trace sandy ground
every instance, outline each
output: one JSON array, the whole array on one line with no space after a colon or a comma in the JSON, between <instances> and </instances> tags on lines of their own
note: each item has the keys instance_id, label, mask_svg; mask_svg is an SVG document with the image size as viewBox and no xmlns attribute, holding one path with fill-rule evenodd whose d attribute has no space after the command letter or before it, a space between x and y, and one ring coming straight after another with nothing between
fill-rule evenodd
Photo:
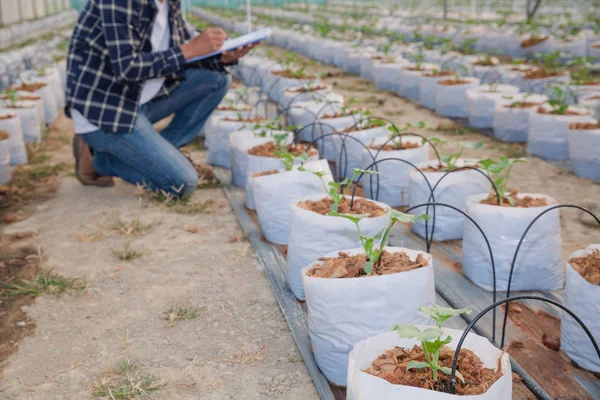
<instances>
[{"instance_id":1,"label":"sandy ground","mask_svg":"<svg viewBox=\"0 0 600 400\"><path fill-rule=\"evenodd\" d=\"M132 186L119 182L115 187L106 189L83 187L74 178L65 176L55 198L40 205L32 217L6 227L4 234L35 231L38 235L30 240L42 248L55 271L68 277L82 277L88 281L88 289L80 295L46 296L38 298L26 311L30 322L36 325L34 334L24 339L15 353L1 365L4 377L0 382L0 399L92 399L92 386L126 358L139 367L143 374L150 374L161 387L151 398L164 399L316 399L316 393L266 279L220 189L199 190L194 196L193 202L209 201L205 212L194 215L178 214L140 194ZM199 318L176 322L171 328L162 316L175 303L199 306ZM138 220L149 229L137 236L126 236L112 229L114 222ZM131 262L119 261L112 249L122 249L128 243L143 256ZM64 149L55 158L69 158L69 149Z\"/></svg>"}]
</instances>

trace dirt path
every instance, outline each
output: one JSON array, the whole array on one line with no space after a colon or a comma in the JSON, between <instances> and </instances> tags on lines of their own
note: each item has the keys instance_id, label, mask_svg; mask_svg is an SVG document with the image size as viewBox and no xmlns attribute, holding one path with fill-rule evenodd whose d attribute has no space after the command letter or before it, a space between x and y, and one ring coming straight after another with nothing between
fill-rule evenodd
<instances>
[{"instance_id":1,"label":"dirt path","mask_svg":"<svg viewBox=\"0 0 600 400\"><path fill-rule=\"evenodd\" d=\"M193 205L176 210L137 193L135 188L120 182L112 189L83 188L72 176L62 176L60 189L55 198L39 205L33 216L5 227L5 236L20 232L37 232L34 237L18 242L22 246L29 244L42 247L47 260L45 264L66 277L83 277L87 282L87 289L80 294L39 297L27 308L26 328L35 323L35 332L21 342L17 351L1 365L0 399L86 399L102 393L110 399L109 387L114 395L126 374L118 369L129 359L140 374L130 374L130 380L145 386L155 399L311 399L317 396L266 279L220 189L201 189L193 196ZM170 322L165 319L169 309L177 304L182 312L195 318ZM53 158L70 159L69 148L63 147ZM138 252L136 260L127 261L118 258L134 257Z\"/></svg>"}]
</instances>

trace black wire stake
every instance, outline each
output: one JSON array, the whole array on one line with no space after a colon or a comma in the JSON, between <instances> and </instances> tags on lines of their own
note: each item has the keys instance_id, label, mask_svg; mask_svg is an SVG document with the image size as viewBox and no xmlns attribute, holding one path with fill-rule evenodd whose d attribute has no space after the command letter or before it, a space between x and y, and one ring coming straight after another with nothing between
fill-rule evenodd
<instances>
[{"instance_id":1,"label":"black wire stake","mask_svg":"<svg viewBox=\"0 0 600 400\"><path fill-rule=\"evenodd\" d=\"M535 223L537 221L543 216L552 211L561 208L573 208L584 212L592 216L600 226L600 219L594 214L590 211L580 206L577 205L565 204L562 205L556 205L549 208L545 210L533 219L527 227L522 236L518 244L512 259L507 288L507 298L510 297L512 279L516 262L517 257L523 242L525 238ZM507 303L506 307L506 311L503 322L502 330L502 334L501 347L505 346L504 345L505 339L505 334L508 316L508 310L509 306Z\"/></svg>"},{"instance_id":2,"label":"black wire stake","mask_svg":"<svg viewBox=\"0 0 600 400\"><path fill-rule=\"evenodd\" d=\"M600 349L591 332L579 317L566 307L555 301L543 297L530 295L522 295L504 299L494 303L486 308L475 317L464 331L459 341L455 350L450 377L450 393L455 395L456 383L456 377L457 365L460 351L467 336L477 322L486 314L491 310L495 311L497 307L506 304L506 315L508 315L508 304L513 301L518 300L536 300L548 303L558 307L569 314L583 329L592 343L599 359L600 359Z\"/></svg>"}]
</instances>

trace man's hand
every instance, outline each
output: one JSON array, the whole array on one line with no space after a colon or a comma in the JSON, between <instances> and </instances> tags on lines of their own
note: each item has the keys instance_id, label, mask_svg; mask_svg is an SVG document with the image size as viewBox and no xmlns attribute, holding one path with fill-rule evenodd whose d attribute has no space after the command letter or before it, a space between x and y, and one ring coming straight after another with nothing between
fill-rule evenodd
<instances>
[{"instance_id":1,"label":"man's hand","mask_svg":"<svg viewBox=\"0 0 600 400\"><path fill-rule=\"evenodd\" d=\"M248 53L251 49L255 47L255 43L244 47L240 47L233 51L223 53L222 56L221 60L224 64L228 64L232 63L248 54Z\"/></svg>"},{"instance_id":2,"label":"man's hand","mask_svg":"<svg viewBox=\"0 0 600 400\"><path fill-rule=\"evenodd\" d=\"M196 37L187 43L183 44L181 47L182 52L186 60L208 54L216 51L220 49L227 37L226 33L223 29L216 27L208 28L203 31Z\"/></svg>"}]
</instances>

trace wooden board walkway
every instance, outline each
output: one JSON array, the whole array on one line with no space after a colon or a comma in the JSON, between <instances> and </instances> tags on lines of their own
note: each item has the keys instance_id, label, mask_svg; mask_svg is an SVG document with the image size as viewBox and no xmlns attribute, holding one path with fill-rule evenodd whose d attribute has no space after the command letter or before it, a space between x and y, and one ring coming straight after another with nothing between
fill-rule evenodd
<instances>
[{"instance_id":1,"label":"wooden board walkway","mask_svg":"<svg viewBox=\"0 0 600 400\"><path fill-rule=\"evenodd\" d=\"M243 190L231 186L229 171L219 168L215 168L216 174L222 184L223 189L228 200L258 258L265 272L281 310L287 322L310 376L321 399L330 399L340 400L345 399L345 390L330 384L317 367L311 348L308 330L308 315L305 303L297 301L288 286L285 274L286 262L285 258L277 246L265 241L258 225L245 206L245 194ZM532 400L538 398L522 382L516 381L513 388L513 400ZM468 323L464 320L455 318L448 321L447 326L456 329L465 329ZM437 298L437 303L443 306L451 306L439 292ZM396 231L393 240L397 240L402 236L402 231ZM413 243L420 240L408 233ZM404 243L395 243L400 246ZM417 248L423 247L422 243ZM530 379L526 375L525 380Z\"/></svg>"}]
</instances>

